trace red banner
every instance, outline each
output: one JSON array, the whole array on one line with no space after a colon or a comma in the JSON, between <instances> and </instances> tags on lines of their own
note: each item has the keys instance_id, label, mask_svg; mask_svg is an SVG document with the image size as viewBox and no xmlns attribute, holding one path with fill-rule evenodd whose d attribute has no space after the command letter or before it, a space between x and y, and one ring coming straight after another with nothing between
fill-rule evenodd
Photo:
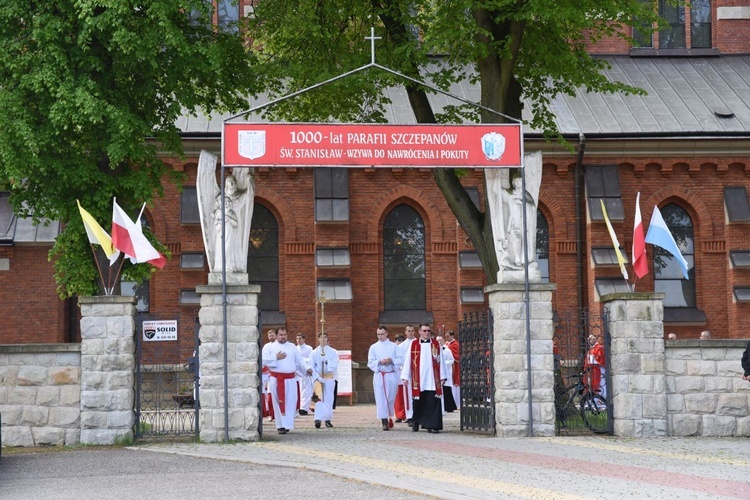
<instances>
[{"instance_id":1,"label":"red banner","mask_svg":"<svg viewBox=\"0 0 750 500\"><path fill-rule=\"evenodd\" d=\"M467 167L502 168L521 167L521 126L516 124L470 125L374 125L340 124L225 123L222 138L223 166L327 166L457 168Z\"/></svg>"}]
</instances>

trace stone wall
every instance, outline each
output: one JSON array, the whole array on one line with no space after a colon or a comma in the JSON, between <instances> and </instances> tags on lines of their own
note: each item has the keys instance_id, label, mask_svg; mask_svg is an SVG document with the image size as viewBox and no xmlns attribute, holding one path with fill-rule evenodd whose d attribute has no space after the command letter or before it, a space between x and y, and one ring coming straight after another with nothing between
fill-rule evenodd
<instances>
[{"instance_id":1,"label":"stone wall","mask_svg":"<svg viewBox=\"0 0 750 500\"><path fill-rule=\"evenodd\" d=\"M677 436L750 436L750 382L743 380L740 359L747 344L747 340L675 340L665 342L667 407L670 435Z\"/></svg>"},{"instance_id":2,"label":"stone wall","mask_svg":"<svg viewBox=\"0 0 750 500\"><path fill-rule=\"evenodd\" d=\"M81 442L105 444L133 433L133 298L96 298L86 305L98 311L83 309L83 344L46 344L0 345L0 413L2 417L2 446L72 445ZM664 343L660 299L633 294L625 299L609 297L605 302L611 315L610 332L612 339L610 367L616 434L626 436L750 436L750 383L742 379L740 360L747 340L677 340ZM512 285L492 285L489 289L495 324L495 406L499 436L522 436L528 433L528 384L523 291ZM230 439L258 439L257 328L230 328L230 381L240 384L230 390ZM554 426L550 288L541 284L531 288L531 353L534 435L550 435ZM202 367L208 410L202 420L208 441L221 441L223 436L223 356L217 294L203 289ZM229 297L232 304L230 321L252 325L256 309L257 287ZM363 391L372 383L365 368L354 366L356 392Z\"/></svg>"},{"instance_id":3,"label":"stone wall","mask_svg":"<svg viewBox=\"0 0 750 500\"><path fill-rule=\"evenodd\" d=\"M610 373L615 435L628 437L669 436L750 436L750 383L742 379L741 357L747 340L684 340L664 341L662 294L608 294L601 299L610 316Z\"/></svg>"},{"instance_id":4,"label":"stone wall","mask_svg":"<svg viewBox=\"0 0 750 500\"><path fill-rule=\"evenodd\" d=\"M258 428L261 416L258 408L260 381L259 377L258 318L257 302L260 285L227 285L227 347L226 366L228 386L225 391L224 318L222 286L210 285L195 288L201 297L200 322L200 338L202 343L200 350L200 440L206 442L216 442L224 440L259 440ZM228 401L225 405L225 393Z\"/></svg>"},{"instance_id":5,"label":"stone wall","mask_svg":"<svg viewBox=\"0 0 750 500\"><path fill-rule=\"evenodd\" d=\"M97 296L93 297L78 297L81 310L81 442L85 444L113 444L120 440L132 439L135 420L134 406L135 400L135 318L135 298L126 296Z\"/></svg>"},{"instance_id":6,"label":"stone wall","mask_svg":"<svg viewBox=\"0 0 750 500\"><path fill-rule=\"evenodd\" d=\"M23 345L0 345L0 413L2 417L2 446L72 445L78 443L80 438L80 346L76 344L27 344Z\"/></svg>"},{"instance_id":7,"label":"stone wall","mask_svg":"<svg viewBox=\"0 0 750 500\"><path fill-rule=\"evenodd\" d=\"M551 297L556 285L544 284L530 284L529 302L530 310L530 339L527 344L525 289L524 284L496 284L485 287L493 315L494 331L493 341L495 394L494 398L497 435L501 437L515 437L532 435L543 436L554 435L555 425L554 386L552 343L554 329ZM534 425L530 427L529 396L529 378L531 382L531 416ZM527 356L529 343L532 353Z\"/></svg>"},{"instance_id":8,"label":"stone wall","mask_svg":"<svg viewBox=\"0 0 750 500\"><path fill-rule=\"evenodd\" d=\"M601 300L609 316L610 349L609 354L609 378L611 383L607 396L613 400L614 435L626 437L666 436L668 432L666 405L664 340L663 325L663 294L657 293L606 294Z\"/></svg>"}]
</instances>

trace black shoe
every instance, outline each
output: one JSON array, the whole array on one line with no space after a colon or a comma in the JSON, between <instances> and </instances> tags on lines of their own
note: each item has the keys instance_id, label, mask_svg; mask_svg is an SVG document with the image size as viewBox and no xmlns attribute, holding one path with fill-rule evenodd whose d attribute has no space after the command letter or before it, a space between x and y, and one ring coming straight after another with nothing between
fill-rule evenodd
<instances>
[{"instance_id":1,"label":"black shoe","mask_svg":"<svg viewBox=\"0 0 750 500\"><path fill-rule=\"evenodd\" d=\"M397 423L402 423L403 421L402 419L398 418L394 421Z\"/></svg>"},{"instance_id":2,"label":"black shoe","mask_svg":"<svg viewBox=\"0 0 750 500\"><path fill-rule=\"evenodd\" d=\"M389 431L390 429L388 422L388 419L384 419L386 418L382 419L381 418L382 427L383 431Z\"/></svg>"},{"instance_id":3,"label":"black shoe","mask_svg":"<svg viewBox=\"0 0 750 500\"><path fill-rule=\"evenodd\" d=\"M419 430L419 425L418 423L414 423L412 428L413 432L418 432Z\"/></svg>"},{"instance_id":4,"label":"black shoe","mask_svg":"<svg viewBox=\"0 0 750 500\"><path fill-rule=\"evenodd\" d=\"M406 423L409 425L413 425L413 419L408 419L407 418Z\"/></svg>"},{"instance_id":5,"label":"black shoe","mask_svg":"<svg viewBox=\"0 0 750 500\"><path fill-rule=\"evenodd\" d=\"M315 423L314 421L315 428L321 428L321 421L319 420L315 420Z\"/></svg>"},{"instance_id":6,"label":"black shoe","mask_svg":"<svg viewBox=\"0 0 750 500\"><path fill-rule=\"evenodd\" d=\"M326 420L325 422L325 426L328 428L332 428L333 426L330 420Z\"/></svg>"},{"instance_id":7,"label":"black shoe","mask_svg":"<svg viewBox=\"0 0 750 500\"><path fill-rule=\"evenodd\" d=\"M301 409L299 411L299 415L304 416L308 415L308 411Z\"/></svg>"},{"instance_id":8,"label":"black shoe","mask_svg":"<svg viewBox=\"0 0 750 500\"><path fill-rule=\"evenodd\" d=\"M428 433L435 434L439 433L439 430L435 429L427 429Z\"/></svg>"},{"instance_id":9,"label":"black shoe","mask_svg":"<svg viewBox=\"0 0 750 500\"><path fill-rule=\"evenodd\" d=\"M279 434L286 434L290 431L288 429L284 428L279 428L278 431Z\"/></svg>"}]
</instances>

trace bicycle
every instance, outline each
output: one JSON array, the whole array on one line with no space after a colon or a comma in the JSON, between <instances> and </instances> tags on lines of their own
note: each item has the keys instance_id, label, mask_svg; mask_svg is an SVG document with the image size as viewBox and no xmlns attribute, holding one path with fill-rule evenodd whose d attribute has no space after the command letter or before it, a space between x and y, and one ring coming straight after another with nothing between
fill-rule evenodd
<instances>
[{"instance_id":1,"label":"bicycle","mask_svg":"<svg viewBox=\"0 0 750 500\"><path fill-rule=\"evenodd\" d=\"M595 433L607 433L609 420L607 402L605 397L590 390L590 384L585 383L584 371L579 376L578 381L556 392L555 397L557 420L562 427L568 427L567 423L575 416L580 415L584 425Z\"/></svg>"}]
</instances>

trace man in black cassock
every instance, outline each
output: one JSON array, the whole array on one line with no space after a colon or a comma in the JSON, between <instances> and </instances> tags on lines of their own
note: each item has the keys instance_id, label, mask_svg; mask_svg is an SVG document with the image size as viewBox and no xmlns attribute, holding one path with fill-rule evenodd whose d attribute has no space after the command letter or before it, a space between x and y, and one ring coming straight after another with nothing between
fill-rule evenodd
<instances>
[{"instance_id":1,"label":"man in black cassock","mask_svg":"<svg viewBox=\"0 0 750 500\"><path fill-rule=\"evenodd\" d=\"M436 433L443 429L441 399L443 386L447 378L447 372L441 348L437 340L431 337L431 328L427 323L419 324L419 339L413 341L409 349L409 356L404 361L401 377L406 385L411 380L411 386L405 385L410 388L413 401L413 431L417 432L421 426L431 433Z\"/></svg>"}]
</instances>

